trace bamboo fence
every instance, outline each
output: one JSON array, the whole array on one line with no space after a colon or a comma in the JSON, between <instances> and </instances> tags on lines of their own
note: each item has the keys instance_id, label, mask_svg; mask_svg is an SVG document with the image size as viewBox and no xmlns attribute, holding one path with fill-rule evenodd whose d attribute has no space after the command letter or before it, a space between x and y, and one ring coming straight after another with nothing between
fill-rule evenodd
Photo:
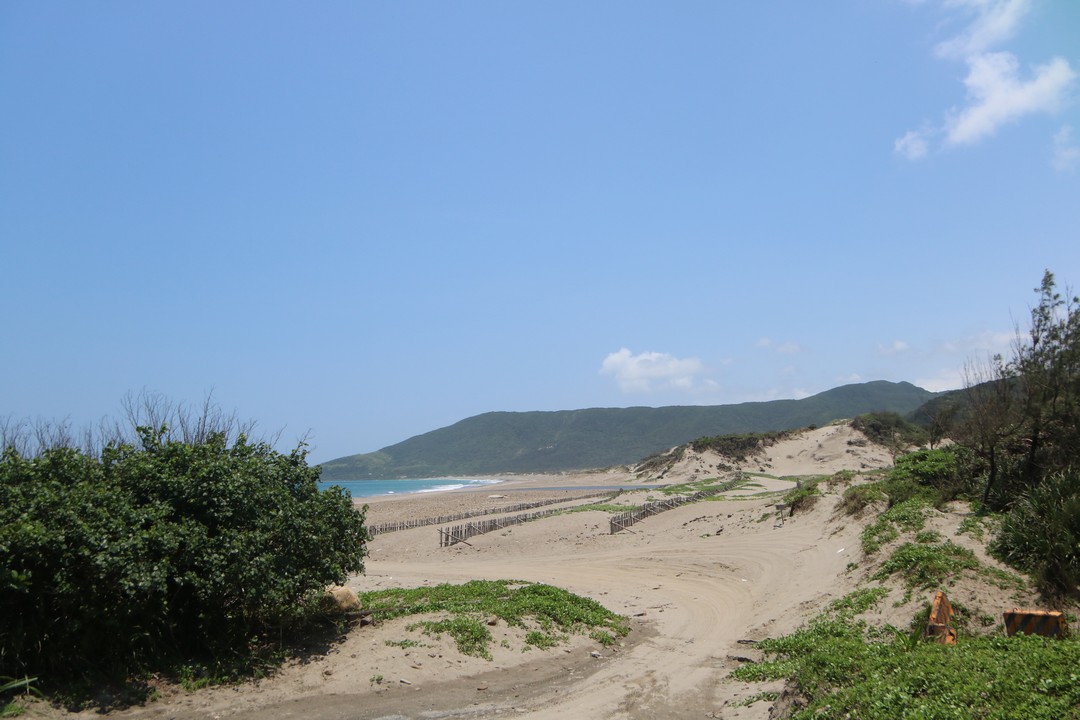
<instances>
[{"instance_id":1,"label":"bamboo fence","mask_svg":"<svg viewBox=\"0 0 1080 720\"><path fill-rule=\"evenodd\" d=\"M629 527L646 518L677 507L728 491L741 482L741 472L736 478L715 487L684 496L677 496L645 504L633 510L615 515L610 518L610 534L614 534Z\"/></svg>"},{"instance_id":2,"label":"bamboo fence","mask_svg":"<svg viewBox=\"0 0 1080 720\"><path fill-rule=\"evenodd\" d=\"M518 504L503 507L482 509L435 517L385 523L367 526L367 530L372 537L381 534L427 526L444 524L486 515L512 513L550 505L597 497L607 497L616 494L611 491L604 491L561 498L557 498Z\"/></svg>"}]
</instances>

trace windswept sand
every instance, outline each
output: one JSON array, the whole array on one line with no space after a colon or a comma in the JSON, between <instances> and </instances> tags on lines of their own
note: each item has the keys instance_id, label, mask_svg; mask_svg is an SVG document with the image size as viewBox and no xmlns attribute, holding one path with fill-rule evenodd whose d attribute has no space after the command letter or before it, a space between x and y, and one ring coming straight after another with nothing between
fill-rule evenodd
<instances>
[{"instance_id":1,"label":"windswept sand","mask_svg":"<svg viewBox=\"0 0 1080 720\"><path fill-rule=\"evenodd\" d=\"M619 534L609 535L608 515L599 511L561 515L474 537L469 544L440 549L436 526L377 536L371 543L366 572L349 583L358 590L492 579L518 579L552 584L594 599L632 620L633 632L611 650L580 636L562 648L522 651L521 637L503 626L492 627L496 640L492 661L462 656L448 642L406 632L407 619L354 628L325 654L289 665L272 678L243 686L188 693L172 690L153 704L112 714L124 718L485 718L501 716L532 718L766 718L771 703L737 704L763 690L780 690L780 685L744 684L728 679L729 673L757 651L740 640L755 640L792 631L830 600L851 591L857 579L848 564L860 561L859 526L835 519L830 511L837 497L825 498L813 512L776 523L775 496L760 493L788 489L794 482L779 478L879 467L892 463L887 451L862 444L861 435L846 427L826 427L779 444L746 469L773 475L739 497L686 505L648 519ZM563 492L540 488L607 485L635 479L627 472L513 478L505 484L469 491L370 500L370 522L432 516L500 503L525 502ZM716 474L716 458L692 458L666 475L665 483ZM426 646L405 648L386 644L412 638ZM651 493L642 490L627 496L643 502Z\"/></svg>"}]
</instances>

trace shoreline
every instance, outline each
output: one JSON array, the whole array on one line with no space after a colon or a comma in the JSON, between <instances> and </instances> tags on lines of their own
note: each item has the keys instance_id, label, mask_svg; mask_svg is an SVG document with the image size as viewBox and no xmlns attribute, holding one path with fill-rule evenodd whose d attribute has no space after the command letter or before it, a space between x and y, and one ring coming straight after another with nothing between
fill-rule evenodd
<instances>
[{"instance_id":1,"label":"shoreline","mask_svg":"<svg viewBox=\"0 0 1080 720\"><path fill-rule=\"evenodd\" d=\"M481 508L496 511L500 508L523 503L553 499L572 499L600 487L598 481L605 481L601 487L622 486L653 490L656 485L635 482L631 473L600 475L594 473L515 476L503 476L499 478L470 478L474 480L500 480L500 482L448 490L382 495L352 499L355 507L367 507L366 522L373 525L382 523L429 518L469 511Z\"/></svg>"}]
</instances>

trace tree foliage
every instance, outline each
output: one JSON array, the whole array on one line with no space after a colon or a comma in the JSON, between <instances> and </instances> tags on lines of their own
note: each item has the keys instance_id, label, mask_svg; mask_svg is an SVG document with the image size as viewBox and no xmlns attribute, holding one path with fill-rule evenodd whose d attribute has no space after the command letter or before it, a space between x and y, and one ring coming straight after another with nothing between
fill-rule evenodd
<instances>
[{"instance_id":1,"label":"tree foliage","mask_svg":"<svg viewBox=\"0 0 1080 720\"><path fill-rule=\"evenodd\" d=\"M56 679L105 671L122 675L166 660L245 654L260 636L293 628L310 616L324 587L362 570L367 538L363 513L355 511L348 495L338 487L324 492L317 488L318 468L308 467L303 445L285 455L265 444L207 429L195 443L169 438L167 426L137 428L138 443L109 443L98 456L60 445L28 457L9 444L0 457L0 675L40 674Z\"/></svg>"},{"instance_id":2,"label":"tree foliage","mask_svg":"<svg viewBox=\"0 0 1080 720\"><path fill-rule=\"evenodd\" d=\"M1007 512L1004 528L995 545L998 553L1017 566L1035 572L1037 581L1048 594L1076 594L1080 573L1080 528L1062 508L1073 509L1080 492L1080 474L1075 462L1080 452L1080 300L1058 293L1053 274L1047 271L1037 292L1039 300L1031 312L1031 326L1025 335L1018 332L1011 360L996 356L980 368L969 370L963 405L949 434L956 442L971 448L985 463L986 470L982 496L985 507Z\"/></svg>"}]
</instances>

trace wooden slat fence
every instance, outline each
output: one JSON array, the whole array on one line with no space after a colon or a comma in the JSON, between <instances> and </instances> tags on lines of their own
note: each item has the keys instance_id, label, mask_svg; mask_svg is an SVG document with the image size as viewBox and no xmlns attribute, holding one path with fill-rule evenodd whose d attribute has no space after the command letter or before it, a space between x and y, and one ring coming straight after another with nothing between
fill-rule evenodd
<instances>
[{"instance_id":1,"label":"wooden slat fence","mask_svg":"<svg viewBox=\"0 0 1080 720\"><path fill-rule=\"evenodd\" d=\"M742 479L741 474L732 480L704 491L700 491L687 496L677 496L645 504L634 510L612 516L609 521L610 525L610 534L615 534L646 518L677 507L728 491L735 487Z\"/></svg>"},{"instance_id":2,"label":"wooden slat fence","mask_svg":"<svg viewBox=\"0 0 1080 720\"><path fill-rule=\"evenodd\" d=\"M371 536L420 527L443 524L486 515L511 513L561 503L598 497L611 497L618 493L611 491L603 491L566 497L530 502L495 508L489 508L435 517L370 525L367 529Z\"/></svg>"},{"instance_id":3,"label":"wooden slat fence","mask_svg":"<svg viewBox=\"0 0 1080 720\"><path fill-rule=\"evenodd\" d=\"M440 541L440 547L449 547L459 542L463 542L474 536L498 530L508 526L519 525L529 521L551 516L566 511L568 508L552 508L528 513L467 523L451 527L439 529ZM613 498L619 492L607 492L577 497L573 499L584 499L592 497L602 497Z\"/></svg>"}]
</instances>

